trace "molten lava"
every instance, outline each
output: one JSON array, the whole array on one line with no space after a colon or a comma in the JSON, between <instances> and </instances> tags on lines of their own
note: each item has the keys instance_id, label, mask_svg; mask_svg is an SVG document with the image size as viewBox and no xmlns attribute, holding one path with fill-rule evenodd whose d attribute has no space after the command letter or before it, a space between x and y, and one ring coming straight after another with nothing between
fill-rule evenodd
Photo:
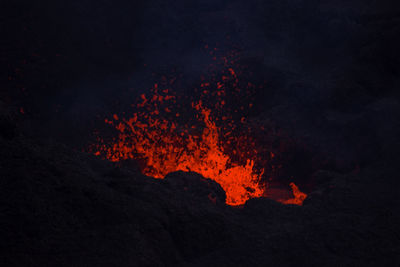
<instances>
[{"instance_id":1,"label":"molten lava","mask_svg":"<svg viewBox=\"0 0 400 267\"><path fill-rule=\"evenodd\" d=\"M204 108L201 101L192 106L199 113L197 117L203 125L202 133L198 136L187 129L181 129L175 123L152 117L152 115L158 115L160 111L155 111L149 114L136 112L132 118L120 121L117 115L114 115L114 121L105 120L108 124L113 124L119 132L119 139L110 147L104 145L99 147L98 155L104 153L109 160L116 161L141 158L145 161L142 173L157 178L163 178L169 173L176 171L193 171L201 174L205 177L215 180L225 190L227 197L226 203L232 205L243 204L247 199L261 196L266 192L260 182L263 171L256 172L253 160L247 159L245 165L240 165L231 161L229 156L223 152L222 146L219 138L220 132L210 115L212 110ZM149 101L145 96L142 96L143 101L139 106L143 105L148 102L153 103L164 99L163 96L152 97ZM146 119L145 123L140 119Z\"/></svg>"},{"instance_id":2,"label":"molten lava","mask_svg":"<svg viewBox=\"0 0 400 267\"><path fill-rule=\"evenodd\" d=\"M183 108L178 105L177 101L178 97L172 94L169 88L160 89L158 84L155 84L149 97L144 94L140 95L140 102L135 106L136 110L129 119L121 118L115 114L112 120L105 119L105 122L113 126L118 132L118 138L113 139L111 143L100 139L94 150L96 155L102 155L112 161L135 159L141 163L142 174L158 178L163 178L169 173L177 171L191 171L196 172L219 183L226 193L226 203L230 205L243 205L248 199L267 195L266 185L261 179L264 173L264 169L256 168L257 150L246 145L237 145L227 153L226 144L231 144L240 137L232 135L233 121L230 115L223 114L219 117L214 114L214 110L205 106L202 100L207 95L217 99L214 106L215 110L223 110L226 101L222 98L226 95L224 88L229 85L234 88L238 87L237 73L230 66L219 81L214 81L214 89L212 93L212 84L204 81L201 85L201 100L191 101L189 107ZM296 185L291 184L292 189L295 197L282 203L301 205L307 195L299 191ZM241 117L239 121L244 122L245 118ZM251 150L251 157L247 152ZM235 154L235 161L231 156Z\"/></svg>"},{"instance_id":3,"label":"molten lava","mask_svg":"<svg viewBox=\"0 0 400 267\"><path fill-rule=\"evenodd\" d=\"M289 184L292 189L292 191L294 198L293 198L283 201L284 204L291 204L298 205L302 205L307 196L308 195L300 191L298 187L297 187L293 182Z\"/></svg>"}]
</instances>

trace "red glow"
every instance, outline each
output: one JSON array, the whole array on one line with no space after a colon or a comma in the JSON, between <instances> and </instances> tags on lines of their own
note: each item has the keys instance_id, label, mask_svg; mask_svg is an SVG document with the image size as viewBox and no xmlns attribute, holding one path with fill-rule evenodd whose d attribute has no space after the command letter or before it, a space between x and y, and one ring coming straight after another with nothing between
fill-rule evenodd
<instances>
[{"instance_id":1,"label":"red glow","mask_svg":"<svg viewBox=\"0 0 400 267\"><path fill-rule=\"evenodd\" d=\"M204 107L201 101L193 103L193 107L198 113L197 117L203 129L200 135L190 133L188 129L180 129L175 123L158 118L159 112L148 113L135 113L132 118L118 121L118 116L114 115L114 124L119 133L119 137L111 147L105 145L100 147L100 150L95 152L96 156L104 153L110 161L118 161L126 159L139 158L144 159L145 163L142 172L147 175L157 178L162 178L169 173L176 171L194 171L214 180L221 185L227 195L226 203L232 205L243 204L247 199L261 196L265 193L264 187L259 184L263 171L256 171L254 167L254 161L248 158L243 166L232 162L229 157L223 150L220 139L220 131L211 117L211 110ZM159 101L163 98L152 98L152 104Z\"/></svg>"},{"instance_id":2,"label":"red glow","mask_svg":"<svg viewBox=\"0 0 400 267\"><path fill-rule=\"evenodd\" d=\"M256 166L256 162L260 162L257 149L240 140L250 140L246 135L236 136L231 133L236 126L235 121L229 114L224 114L226 102L223 98L227 93L224 89L229 85L236 91L241 91L238 87L238 73L231 65L219 79L211 82L202 82L200 86L202 94L198 100L192 102L190 107L185 110L179 110L176 105L178 97L173 94L169 88L163 88L158 84L153 85L150 95L141 94L139 103L135 105L136 111L127 119L114 114L113 120L105 119L106 123L112 125L118 132L118 137L110 143L100 139L93 152L96 155L101 155L112 161L118 161L130 159L138 159L142 164L142 173L155 178L163 178L169 173L177 171L191 171L196 172L219 183L226 193L226 203L230 205L242 205L250 198L267 196L266 184L261 181L265 170ZM282 203L301 205L306 196L291 182L294 198ZM205 105L202 98L210 97L217 100L212 108ZM239 116L238 123L244 124L247 119L243 116ZM226 127L217 124L217 121L222 121ZM236 144L227 150L226 145ZM225 65L229 63L228 59L224 58ZM183 124L176 121L178 120L187 121ZM271 151L271 159L275 156Z\"/></svg>"},{"instance_id":3,"label":"red glow","mask_svg":"<svg viewBox=\"0 0 400 267\"><path fill-rule=\"evenodd\" d=\"M292 189L292 191L294 196L295 197L282 202L285 204L289 204L302 205L304 200L305 200L307 196L308 195L300 191L298 187L297 187L293 182L289 184Z\"/></svg>"}]
</instances>

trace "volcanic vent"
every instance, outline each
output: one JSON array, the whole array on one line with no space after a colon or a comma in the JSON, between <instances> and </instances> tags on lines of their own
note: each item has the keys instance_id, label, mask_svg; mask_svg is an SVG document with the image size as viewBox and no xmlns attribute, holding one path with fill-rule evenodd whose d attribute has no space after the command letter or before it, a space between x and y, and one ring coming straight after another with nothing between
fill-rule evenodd
<instances>
[{"instance_id":1,"label":"volcanic vent","mask_svg":"<svg viewBox=\"0 0 400 267\"><path fill-rule=\"evenodd\" d=\"M247 116L253 112L254 106L252 93L256 86L239 78L244 69L238 62L239 53L232 52L218 60L214 56L215 64L211 65L207 74L201 77L201 81L190 97L181 92L179 94L173 89L176 79L163 76L160 82L154 84L149 92L141 94L137 99L131 114L115 114L110 118L106 118L105 122L116 130L117 136L110 139L98 135L96 143L91 146L91 150L94 154L115 162L124 160L133 159L139 163L142 173L155 178L163 178L169 173L177 171L191 171L196 172L219 183L226 193L226 204L235 206L244 204L249 198L268 197L268 175L264 167L266 159L262 156L268 154L271 159L275 156L272 152L266 153L265 149L258 148L257 137L253 134L256 124L247 122ZM299 190L295 183L290 183L293 195L292 199L278 200L283 203L301 205L307 195ZM215 50L210 50L212 55Z\"/></svg>"}]
</instances>

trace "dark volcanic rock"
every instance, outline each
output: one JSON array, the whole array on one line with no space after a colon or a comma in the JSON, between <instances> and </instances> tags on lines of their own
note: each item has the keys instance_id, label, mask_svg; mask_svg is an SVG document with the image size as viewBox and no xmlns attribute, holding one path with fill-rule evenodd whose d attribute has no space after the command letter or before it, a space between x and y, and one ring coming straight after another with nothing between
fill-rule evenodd
<instances>
[{"instance_id":1,"label":"dark volcanic rock","mask_svg":"<svg viewBox=\"0 0 400 267\"><path fill-rule=\"evenodd\" d=\"M0 56L2 71L8 79L0 84L2 101L27 109L25 125L30 136L50 137L78 147L85 144L95 127L94 118L99 114L102 125L105 117L131 106L133 97L154 84L153 75L166 75L171 71L182 77L182 92L189 93L209 64L214 64L212 57L206 57L203 48L206 44L225 55L238 45L243 54L241 61L255 76L245 82L263 85L256 92L254 123L258 126L273 124L310 147L312 157L301 151L285 158L286 179L302 175L305 181L312 174L316 185L302 207L280 204L264 198L250 200L242 208L224 205L225 194L217 184L194 173L174 172L162 180L143 176L134 161L113 164L55 143L31 141L19 132L16 114L0 103L0 266L97 266L331 266L400 266L399 136L400 98L399 92L400 56L400 14L394 0L380 1L307 0L231 1L224 0L180 1L151 0L147 1L33 1L3 1L1 21L6 23L2 37ZM312 168L309 163L322 156L333 163Z\"/></svg>"},{"instance_id":2,"label":"dark volcanic rock","mask_svg":"<svg viewBox=\"0 0 400 267\"><path fill-rule=\"evenodd\" d=\"M195 173L178 172L169 174L165 179L155 179L144 176L134 170L125 168L70 149L62 145L47 143L39 145L17 134L13 139L0 137L0 237L0 259L3 266L175 266L179 265L200 266L361 266L393 266L400 263L400 220L398 192L398 170L396 160L379 162L367 169L362 169L358 174L340 175L326 171L318 172L317 177L329 176L301 207L276 203L269 199L251 199L242 207L231 207L224 204L225 194L218 184Z\"/></svg>"},{"instance_id":3,"label":"dark volcanic rock","mask_svg":"<svg viewBox=\"0 0 400 267\"><path fill-rule=\"evenodd\" d=\"M0 101L0 136L3 138L10 139L14 138L17 133L16 128L15 117L16 117L14 113L5 107L3 102Z\"/></svg>"},{"instance_id":4,"label":"dark volcanic rock","mask_svg":"<svg viewBox=\"0 0 400 267\"><path fill-rule=\"evenodd\" d=\"M169 226L169 230L179 251L180 251L184 258L189 260L214 251L223 246L229 239L228 226L225 218L220 215L224 212L226 195L220 185L210 179L206 179L199 174L195 173L175 172L166 176L164 180L171 191L176 193L172 198L177 202L176 205L181 208L175 213L171 214L172 221Z\"/></svg>"},{"instance_id":5,"label":"dark volcanic rock","mask_svg":"<svg viewBox=\"0 0 400 267\"><path fill-rule=\"evenodd\" d=\"M207 199L215 204L225 203L226 197L225 192L219 184L214 181L210 179L205 178L199 174L194 172L186 173L188 172L178 171L180 172L169 173L165 178L165 180L172 189L184 192L187 195L194 199L198 198L199 201L207 202Z\"/></svg>"}]
</instances>

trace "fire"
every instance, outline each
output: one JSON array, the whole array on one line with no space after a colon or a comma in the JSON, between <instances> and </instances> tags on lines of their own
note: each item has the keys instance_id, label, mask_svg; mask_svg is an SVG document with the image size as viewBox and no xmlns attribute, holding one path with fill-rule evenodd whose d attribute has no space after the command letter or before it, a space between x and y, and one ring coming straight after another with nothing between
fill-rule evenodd
<instances>
[{"instance_id":1,"label":"fire","mask_svg":"<svg viewBox=\"0 0 400 267\"><path fill-rule=\"evenodd\" d=\"M302 205L304 200L305 200L307 196L308 195L300 191L298 187L297 187L293 182L289 184L292 189L292 192L294 196L295 197L284 201L282 202L285 204L291 204L298 205Z\"/></svg>"},{"instance_id":2,"label":"fire","mask_svg":"<svg viewBox=\"0 0 400 267\"><path fill-rule=\"evenodd\" d=\"M225 190L227 197L226 203L232 205L239 205L244 203L247 199L261 196L265 193L265 189L260 183L263 171L256 171L254 167L254 161L248 158L243 165L232 162L230 158L223 150L220 139L220 131L211 117L211 110L204 107L202 101L192 104L193 109L198 112L197 117L198 121L203 127L201 134L190 133L196 128L186 129L180 128L176 123L163 119L158 118L160 112L155 110L149 114L141 112L133 114L133 118L120 120L117 114L113 116L113 121L106 120L106 123L114 125L119 132L119 137L112 146L103 145L98 147L97 155L104 154L110 161L116 161L141 158L145 161L142 173L157 178L163 178L169 173L176 171L193 171L201 174L205 177L215 180ZM142 103L138 104L139 108L147 103L153 104L162 101L167 97L160 95L148 99L142 95Z\"/></svg>"},{"instance_id":3,"label":"fire","mask_svg":"<svg viewBox=\"0 0 400 267\"><path fill-rule=\"evenodd\" d=\"M224 97L226 93L224 89L227 85L238 87L238 80L236 71L230 66L219 81L214 81L214 91L210 82L202 82L200 100L192 101L188 107L182 108L178 102L178 97L173 94L169 88L162 88L156 83L152 89L149 96L141 94L135 112L127 119L114 114L112 120L106 119L106 123L112 125L118 132L118 137L110 143L100 139L93 152L97 155L101 155L114 162L129 159L140 160L142 173L149 176L162 179L169 173L177 171L194 171L217 182L226 192L226 203L230 205L243 205L248 199L267 195L266 185L262 180L265 170L256 166L257 150L246 145L238 145L227 153L226 144L232 144L237 138L232 132L234 122L231 115L222 114L219 118L214 110L223 110L226 104ZM295 198L282 203L301 205L307 195L299 191L296 185L291 184ZM202 99L207 99L208 95L217 100L213 109L207 107ZM246 117L240 117L239 122L244 123ZM252 155L244 153L251 149ZM235 161L231 155L235 155Z\"/></svg>"}]
</instances>

